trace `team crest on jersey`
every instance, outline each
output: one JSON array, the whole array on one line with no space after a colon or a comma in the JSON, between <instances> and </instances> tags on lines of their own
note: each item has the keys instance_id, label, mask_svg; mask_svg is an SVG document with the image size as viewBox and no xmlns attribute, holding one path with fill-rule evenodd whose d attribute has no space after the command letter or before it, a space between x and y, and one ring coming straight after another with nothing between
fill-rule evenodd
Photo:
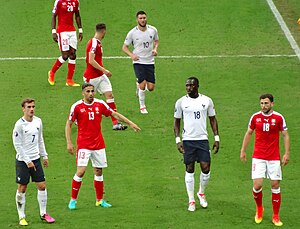
<instances>
[{"instance_id":1,"label":"team crest on jersey","mask_svg":"<svg viewBox=\"0 0 300 229\"><path fill-rule=\"evenodd\" d=\"M85 108L83 108L81 109L80 110L81 113L85 112Z\"/></svg>"},{"instance_id":2,"label":"team crest on jersey","mask_svg":"<svg viewBox=\"0 0 300 229\"><path fill-rule=\"evenodd\" d=\"M203 110L205 108L205 104L202 104Z\"/></svg>"},{"instance_id":3,"label":"team crest on jersey","mask_svg":"<svg viewBox=\"0 0 300 229\"><path fill-rule=\"evenodd\" d=\"M261 122L261 118L257 118L256 121L257 122Z\"/></svg>"},{"instance_id":4,"label":"team crest on jersey","mask_svg":"<svg viewBox=\"0 0 300 229\"><path fill-rule=\"evenodd\" d=\"M97 107L95 107L95 110L98 115L99 113L99 108Z\"/></svg>"},{"instance_id":5,"label":"team crest on jersey","mask_svg":"<svg viewBox=\"0 0 300 229\"><path fill-rule=\"evenodd\" d=\"M276 119L271 119L271 125L275 125L276 123Z\"/></svg>"}]
</instances>

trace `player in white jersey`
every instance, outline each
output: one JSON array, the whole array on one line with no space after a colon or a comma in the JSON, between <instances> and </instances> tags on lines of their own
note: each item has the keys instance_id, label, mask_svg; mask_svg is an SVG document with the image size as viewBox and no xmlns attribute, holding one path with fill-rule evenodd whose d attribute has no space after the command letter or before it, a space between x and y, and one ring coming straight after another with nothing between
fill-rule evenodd
<instances>
[{"instance_id":1,"label":"player in white jersey","mask_svg":"<svg viewBox=\"0 0 300 229\"><path fill-rule=\"evenodd\" d=\"M125 39L122 49L127 55L131 57L136 77L137 85L137 96L139 97L140 111L143 114L147 114L148 112L146 108L145 101L145 95L146 89L149 91L153 91L155 86L155 75L154 56L157 56L157 51L159 44L159 40L158 33L157 29L153 26L147 24L147 17L145 11L139 11L136 15L137 26L130 30ZM133 46L133 51L131 52L128 47L132 44Z\"/></svg>"},{"instance_id":2,"label":"player in white jersey","mask_svg":"<svg viewBox=\"0 0 300 229\"><path fill-rule=\"evenodd\" d=\"M215 115L216 115L212 99L202 94L198 93L199 81L196 77L189 77L186 82L186 87L187 95L184 96L177 100L175 105L174 120L174 132L175 134L177 147L180 153L182 153L184 157L184 162L186 166L185 181L187 193L189 198L189 202L188 211L195 211L194 186L194 178L195 162L200 163L201 172L200 177L199 191L197 193L197 197L199 198L200 204L204 209L208 206L204 192L210 177L210 149L208 140L207 125L207 116L209 119L214 136L215 141L213 145L216 154L219 149L219 145L218 124ZM180 139L180 127L181 119L183 119L183 125L182 137L183 143Z\"/></svg>"},{"instance_id":3,"label":"player in white jersey","mask_svg":"<svg viewBox=\"0 0 300 229\"><path fill-rule=\"evenodd\" d=\"M13 132L13 142L16 153L16 180L18 187L16 194L16 202L19 219L19 224L26 227L28 224L25 218L25 205L26 201L25 194L30 177L36 184L38 190L37 197L39 203L41 219L49 223L55 222L55 219L50 216L46 211L47 201L47 193L44 172L40 161L40 157L43 157L43 163L44 167L48 167L48 155L45 148L42 130L42 120L34 115L35 111L35 99L26 98L21 103L24 116L16 122Z\"/></svg>"}]
</instances>

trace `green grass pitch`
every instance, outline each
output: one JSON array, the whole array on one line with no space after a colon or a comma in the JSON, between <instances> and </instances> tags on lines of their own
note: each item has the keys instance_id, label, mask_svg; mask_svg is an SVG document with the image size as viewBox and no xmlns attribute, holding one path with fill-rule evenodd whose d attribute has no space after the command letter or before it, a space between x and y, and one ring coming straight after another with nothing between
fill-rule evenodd
<instances>
[{"instance_id":1,"label":"green grass pitch","mask_svg":"<svg viewBox=\"0 0 300 229\"><path fill-rule=\"evenodd\" d=\"M106 143L109 167L104 170L105 198L114 206L109 209L95 208L92 168L88 168L80 191L77 210L71 212L67 207L71 190L71 180L75 172L75 158L67 153L64 132L64 128L71 104L82 98L80 89L64 87L67 70L66 64L56 73L56 85L52 88L47 81L47 73L59 55L58 47L51 37L51 12L54 1L20 0L1 1L0 20L0 78L2 107L0 111L0 163L1 167L0 196L0 228L19 228L15 199L15 154L11 136L14 123L22 116L20 101L27 95L36 99L36 113L43 121L46 147L49 154L49 168L45 169L48 193L48 211L56 220L54 225L45 225L40 220L35 185L31 183L28 188L27 195L26 211L29 228L156 228L211 228L273 228L271 221L272 210L270 185L267 179L264 184L264 219L260 226L254 223L255 205L251 194L252 184L250 177L252 143L248 148L248 160L243 165L238 158L241 144L251 114L259 110L258 96L266 91L275 95L275 110L283 114L288 125L291 139L291 163L283 169L281 218L285 228L300 228L299 218L299 164L300 70L300 64L267 4L266 0L192 0L188 1L174 0L126 1L117 0L107 1L81 0L81 14L84 33L84 38L78 47L77 57L84 57L86 42L93 36L95 23L102 22L107 23L107 34L103 41L104 57L126 56L120 51L126 34L135 24L135 13L142 8L148 15L148 23L157 27L160 38L159 56L156 60L157 83L155 91L146 95L146 102L149 114L144 116L139 113L138 101L135 96L135 79L130 59L104 59L104 64L113 74L111 79L118 111L136 122L143 130L137 134L130 130L115 132L111 130L110 118L103 119L103 132ZM219 153L212 156L211 180L206 192L209 207L205 210L198 205L195 213L187 212L187 197L184 181L184 167L181 155L177 152L173 130L173 111L175 101L185 93L185 79L192 74L200 78L200 92L209 96L214 100L220 132L221 146ZM273 0L298 44L300 44L300 25L296 24L300 10L298 1ZM85 60L78 58L74 79L81 83L85 65ZM4 58L26 57L41 58L37 60L4 60ZM197 190L199 170L197 166L195 180ZM171 56L187 56L179 58L166 58ZM76 137L74 128L74 143Z\"/></svg>"}]
</instances>

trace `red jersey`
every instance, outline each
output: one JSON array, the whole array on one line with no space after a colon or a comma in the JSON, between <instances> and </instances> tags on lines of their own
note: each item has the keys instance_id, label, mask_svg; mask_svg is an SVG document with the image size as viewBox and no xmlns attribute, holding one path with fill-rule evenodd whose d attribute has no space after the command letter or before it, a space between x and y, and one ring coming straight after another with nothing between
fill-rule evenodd
<instances>
[{"instance_id":1,"label":"red jersey","mask_svg":"<svg viewBox=\"0 0 300 229\"><path fill-rule=\"evenodd\" d=\"M89 40L86 47L86 69L84 73L84 76L87 80L88 83L90 79L96 78L103 75L104 73L101 71L95 68L90 64L89 63L89 54L90 52L95 54L95 60L102 68L103 66L102 57L103 51L101 43L98 39L94 38L93 38Z\"/></svg>"},{"instance_id":2,"label":"red jersey","mask_svg":"<svg viewBox=\"0 0 300 229\"><path fill-rule=\"evenodd\" d=\"M283 116L277 112L273 111L270 115L265 115L261 112L258 112L252 115L250 119L249 126L250 129L255 130L255 141L254 152L252 156L254 158L266 160L280 160L279 136L281 131L287 130L285 120Z\"/></svg>"},{"instance_id":3,"label":"red jersey","mask_svg":"<svg viewBox=\"0 0 300 229\"><path fill-rule=\"evenodd\" d=\"M75 12L79 12L79 0L56 0L54 4L54 7L52 13L56 14L58 17L58 22L57 31L58 33L63 32L67 32L76 31L73 20L74 18L74 14Z\"/></svg>"},{"instance_id":4,"label":"red jersey","mask_svg":"<svg viewBox=\"0 0 300 229\"><path fill-rule=\"evenodd\" d=\"M109 116L114 112L108 106L103 100L95 99L92 104L87 104L82 100L78 101L72 105L69 116L69 120L73 122L77 121L78 128L77 143L77 148L80 149L99 150L105 148L104 140L102 135L101 126L102 115Z\"/></svg>"}]
</instances>

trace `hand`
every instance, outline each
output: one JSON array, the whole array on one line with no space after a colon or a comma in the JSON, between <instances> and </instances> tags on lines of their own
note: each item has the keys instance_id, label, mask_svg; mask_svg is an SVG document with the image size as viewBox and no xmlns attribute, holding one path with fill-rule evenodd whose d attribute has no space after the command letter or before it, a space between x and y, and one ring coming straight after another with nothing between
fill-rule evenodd
<instances>
[{"instance_id":1,"label":"hand","mask_svg":"<svg viewBox=\"0 0 300 229\"><path fill-rule=\"evenodd\" d=\"M246 152L245 151L241 151L240 154L240 160L242 161L246 161Z\"/></svg>"},{"instance_id":2,"label":"hand","mask_svg":"<svg viewBox=\"0 0 300 229\"><path fill-rule=\"evenodd\" d=\"M67 149L70 154L73 155L75 150L74 145L71 143L67 143Z\"/></svg>"},{"instance_id":3,"label":"hand","mask_svg":"<svg viewBox=\"0 0 300 229\"><path fill-rule=\"evenodd\" d=\"M289 162L289 154L287 154L285 153L282 158L282 165L284 166L288 164Z\"/></svg>"},{"instance_id":4,"label":"hand","mask_svg":"<svg viewBox=\"0 0 300 229\"><path fill-rule=\"evenodd\" d=\"M28 168L30 169L34 169L35 172L36 170L36 168L33 162L29 162L27 165Z\"/></svg>"},{"instance_id":5,"label":"hand","mask_svg":"<svg viewBox=\"0 0 300 229\"><path fill-rule=\"evenodd\" d=\"M180 142L176 144L177 146L178 151L183 154L184 154L184 151L182 142Z\"/></svg>"},{"instance_id":6,"label":"hand","mask_svg":"<svg viewBox=\"0 0 300 229\"><path fill-rule=\"evenodd\" d=\"M136 132L137 132L141 131L140 127L138 127L135 123L131 123L133 124L130 124L130 127Z\"/></svg>"},{"instance_id":7,"label":"hand","mask_svg":"<svg viewBox=\"0 0 300 229\"><path fill-rule=\"evenodd\" d=\"M44 159L43 161L43 165L46 169L48 166L48 159Z\"/></svg>"},{"instance_id":8,"label":"hand","mask_svg":"<svg viewBox=\"0 0 300 229\"><path fill-rule=\"evenodd\" d=\"M53 40L57 43L58 43L58 38L57 33L52 33Z\"/></svg>"},{"instance_id":9,"label":"hand","mask_svg":"<svg viewBox=\"0 0 300 229\"><path fill-rule=\"evenodd\" d=\"M133 54L132 54L131 58L134 62L135 61L139 60L139 57L137 55Z\"/></svg>"},{"instance_id":10,"label":"hand","mask_svg":"<svg viewBox=\"0 0 300 229\"><path fill-rule=\"evenodd\" d=\"M219 141L215 141L213 145L214 154L218 153L219 149Z\"/></svg>"},{"instance_id":11,"label":"hand","mask_svg":"<svg viewBox=\"0 0 300 229\"><path fill-rule=\"evenodd\" d=\"M79 33L78 40L81 41L82 41L83 37L83 33Z\"/></svg>"},{"instance_id":12,"label":"hand","mask_svg":"<svg viewBox=\"0 0 300 229\"><path fill-rule=\"evenodd\" d=\"M156 49L153 49L152 51L152 55L154 56L158 56L156 55L158 54Z\"/></svg>"},{"instance_id":13,"label":"hand","mask_svg":"<svg viewBox=\"0 0 300 229\"><path fill-rule=\"evenodd\" d=\"M111 77L112 75L112 73L108 70L104 69L103 73L108 77Z\"/></svg>"}]
</instances>

